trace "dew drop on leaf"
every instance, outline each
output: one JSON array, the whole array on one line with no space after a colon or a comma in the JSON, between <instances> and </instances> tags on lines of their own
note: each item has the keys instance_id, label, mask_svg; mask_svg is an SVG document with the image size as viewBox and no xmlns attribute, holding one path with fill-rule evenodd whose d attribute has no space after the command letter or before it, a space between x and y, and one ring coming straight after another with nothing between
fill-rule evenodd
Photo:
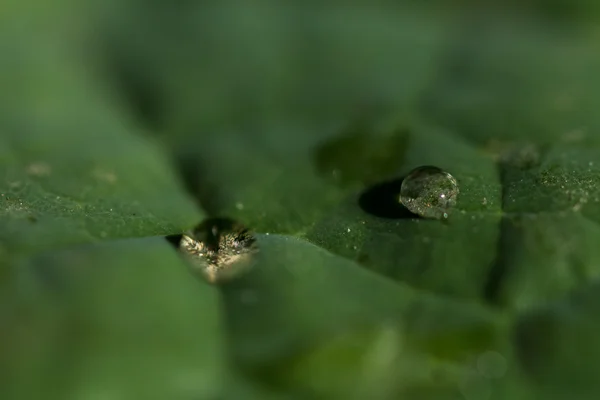
<instances>
[{"instance_id":1,"label":"dew drop on leaf","mask_svg":"<svg viewBox=\"0 0 600 400\"><path fill-rule=\"evenodd\" d=\"M190 262L194 270L199 272L209 283L221 283L229 280L239 275L252 265L256 253L258 249L254 235L242 224L227 218L208 218L191 231L182 235L179 244L179 249Z\"/></svg>"},{"instance_id":2,"label":"dew drop on leaf","mask_svg":"<svg viewBox=\"0 0 600 400\"><path fill-rule=\"evenodd\" d=\"M459 191L458 184L455 178L447 172L437 167L429 166L423 166L415 169L410 172L402 182L400 193L400 202L411 212L425 218L444 219L448 217L452 207L455 207Z\"/></svg>"}]
</instances>

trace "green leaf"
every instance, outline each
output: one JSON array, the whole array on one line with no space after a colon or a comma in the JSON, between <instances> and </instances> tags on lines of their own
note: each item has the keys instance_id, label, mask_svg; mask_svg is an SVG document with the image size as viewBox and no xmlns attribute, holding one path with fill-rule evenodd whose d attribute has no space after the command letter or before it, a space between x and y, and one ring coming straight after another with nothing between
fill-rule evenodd
<instances>
[{"instance_id":1,"label":"green leaf","mask_svg":"<svg viewBox=\"0 0 600 400\"><path fill-rule=\"evenodd\" d=\"M209 5L191 2L110 1L99 3L64 0L51 7L10 1L0 20L0 40L6 61L0 69L0 173L0 322L9 328L0 332L0 397L35 398L52 393L58 398L241 398L248 399L363 398L472 399L596 398L600 392L593 372L598 370L596 284L600 273L596 243L600 209L598 161L598 52L597 7L583 0L570 2L436 2L425 10L415 2L344 5L333 3L286 5L267 0ZM237 219L259 234L254 269L215 289L197 280L160 236L178 234L200 221L206 215ZM450 172L460 183L459 201L447 222L418 219L398 204L401 179L414 167L431 164Z\"/></svg>"},{"instance_id":2,"label":"green leaf","mask_svg":"<svg viewBox=\"0 0 600 400\"><path fill-rule=\"evenodd\" d=\"M462 52L451 52L448 61L449 66L423 102L423 111L437 122L459 132L477 148L496 160L502 187L502 221L495 264L492 270L495 275L502 278L488 288L487 297L494 303L518 309L526 309L557 299L597 279L599 275L595 242L600 204L596 159L599 153L597 135L598 119L595 110L598 103L595 74L600 59L596 51L598 40L597 31L586 26L555 29L530 21L525 23L504 18L488 17L469 25L476 28L481 22L487 27L476 37L467 29L457 35L454 46Z\"/></svg>"},{"instance_id":3,"label":"green leaf","mask_svg":"<svg viewBox=\"0 0 600 400\"><path fill-rule=\"evenodd\" d=\"M430 382L436 386L428 367L417 377L408 367L406 356L418 363L439 364L455 373L465 372L471 359L490 349L498 349L509 355L511 351L505 342L507 324L503 317L474 304L454 301L415 290L406 285L398 285L366 270L358 265L301 240L280 235L260 235L259 240L261 250L254 270L222 287L227 324L234 363L247 373L282 390L293 388L306 396L344 397L344 393L355 393L356 386L347 386L350 381L363 386L365 396L378 382L389 386L379 388L391 396ZM458 376L441 385L457 390ZM392 370L390 377L375 371Z\"/></svg>"},{"instance_id":4,"label":"green leaf","mask_svg":"<svg viewBox=\"0 0 600 400\"><path fill-rule=\"evenodd\" d=\"M578 290L566 298L559 301L551 302L545 306L520 316L515 329L515 339L520 360L534 382L542 383L547 398L564 398L567 394L576 395L580 398L594 398L600 389L595 371L600 354L600 349L597 336L600 320L598 316L600 305L598 298L598 283Z\"/></svg>"},{"instance_id":5,"label":"green leaf","mask_svg":"<svg viewBox=\"0 0 600 400\"><path fill-rule=\"evenodd\" d=\"M81 61L81 56L63 42L63 35L53 34L44 36L28 35L8 24L0 32L0 42L5 43L4 56L8 61L1 66L0 84L7 95L0 97L0 131L0 241L12 252L29 252L72 244L119 238L178 233L197 222L202 216L182 190L167 158L153 145L139 135L141 131L132 117L125 114L102 86L102 82L92 80L93 75Z\"/></svg>"},{"instance_id":6,"label":"green leaf","mask_svg":"<svg viewBox=\"0 0 600 400\"><path fill-rule=\"evenodd\" d=\"M5 61L0 68L1 103L0 120L0 325L1 380L0 398L166 398L213 397L221 394L227 374L216 290L195 281L162 238L129 240L90 245L102 241L178 233L196 223L203 216L183 190L166 156L154 145L140 135L142 131L89 69L60 24L73 22L56 10L67 10L70 2L60 2L52 13L44 14L45 7L30 14L9 2L0 34ZM31 23L32 32L24 32L16 21ZM47 34L32 33L49 28Z\"/></svg>"},{"instance_id":7,"label":"green leaf","mask_svg":"<svg viewBox=\"0 0 600 400\"><path fill-rule=\"evenodd\" d=\"M196 396L210 398L219 394L226 379L224 349L217 290L193 279L185 265L162 238L149 239L131 239L92 246L87 245L58 252L43 253L14 264L8 271L8 288L2 291L1 313L4 327L0 337L2 384L2 398L37 398L50 396L57 399L72 398L188 398Z\"/></svg>"},{"instance_id":8,"label":"green leaf","mask_svg":"<svg viewBox=\"0 0 600 400\"><path fill-rule=\"evenodd\" d=\"M381 59L366 52L387 48L381 41L354 46L354 60L368 60L364 75L330 77L332 85L323 84L320 73L305 68L289 81L311 89L311 96L264 68L253 69L253 63L287 69L289 55L263 37L290 38L288 31L309 32L329 46L323 53L334 55L338 45L329 39L338 35L353 43L352 28L371 34L379 29L366 22L358 29L350 21L330 26L329 35L320 36L319 25L290 24L281 35L258 34L253 25L236 24L227 34L215 27L210 35L235 54L246 54L236 46L255 49L241 69L190 71L172 79L200 83L210 75L224 94L235 93L235 98L224 101L197 91L183 100L195 110L191 111L176 98L164 112L161 128L176 154L189 187L211 214L233 216L262 233L294 235L412 288L463 304L450 312L438 305L422 313L437 322L441 311L460 323L468 321L461 312L474 302L523 318L521 313L560 298L598 278L596 245L597 175L594 163L598 141L593 133L598 121L596 113L597 34L590 26L548 25L549 21L522 20L475 13L458 21L430 18L441 23L410 28L420 37L433 38L428 46L417 46L400 26L388 34L406 47ZM276 292L304 294L284 311L265 306L254 313L228 313L236 336L234 348L244 369L282 388L308 388L319 373L311 374L312 369L336 371L316 385L318 395L343 395L343 380L355 381L378 332L377 312L394 304L392 293L384 295L383 282L369 290L363 277L355 290L362 303L351 314L357 319L373 317L365 335L347 333L358 343L358 357L350 352L347 371L339 365L346 354L329 327L331 323L343 332L355 332L343 323L344 307L350 307L350 294L338 294L334 282L319 282L318 289L295 289L297 283L283 278ZM414 167L433 164L455 175L461 188L459 204L448 224L419 220L403 213L388 219L376 214L391 200L381 199ZM543 375L536 383L526 384L531 372L520 365L498 393L513 393L524 398L553 385L551 374ZM323 71L352 71L343 57L329 58L296 49L297 53L321 66ZM403 54L410 54L388 79L390 86L423 81L409 90L386 90L372 83ZM437 349L434 341L417 350L416 360L443 350L451 352L458 345L444 342ZM304 249L301 263L282 255L276 266L317 265ZM257 83L238 92L228 88L240 81ZM238 21L239 13L226 11L219 15L229 22ZM509 353L515 344L506 332L504 351ZM173 81L156 80L156 88L169 88ZM286 297L279 295L271 303L284 308ZM369 296L369 292L381 293L387 305ZM211 106L196 111L204 98L210 98ZM347 283L352 273L346 272L337 280ZM407 320L399 311L397 323L403 327ZM270 290L258 285L256 297ZM458 381L451 384L446 394L461 386ZM258 367L261 357L266 359L267 370ZM324 304L341 302L331 312ZM265 29L275 29L264 15ZM362 98L342 89L355 88ZM418 20L419 11L404 12ZM422 396L437 397L434 388ZM525 362L519 354L514 363ZM599 362L592 356L588 366ZM328 260L322 269L335 264Z\"/></svg>"}]
</instances>

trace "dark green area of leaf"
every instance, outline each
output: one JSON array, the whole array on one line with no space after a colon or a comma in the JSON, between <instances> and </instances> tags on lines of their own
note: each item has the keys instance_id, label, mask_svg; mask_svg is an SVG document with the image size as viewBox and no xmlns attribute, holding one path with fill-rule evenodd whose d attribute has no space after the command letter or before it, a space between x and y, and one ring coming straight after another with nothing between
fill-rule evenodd
<instances>
[{"instance_id":1,"label":"dark green area of leaf","mask_svg":"<svg viewBox=\"0 0 600 400\"><path fill-rule=\"evenodd\" d=\"M318 172L326 179L330 179L344 187L354 184L365 185L372 185L386 178L392 178L396 176L397 166L403 162L409 136L406 130L396 128L396 130L388 132L384 135L379 135L371 128L358 126L340 134L340 138L335 138L319 147L315 152L315 162Z\"/></svg>"},{"instance_id":2,"label":"dark green area of leaf","mask_svg":"<svg viewBox=\"0 0 600 400\"><path fill-rule=\"evenodd\" d=\"M600 100L599 8L593 1L500 1L405 2L290 4L271 1L204 3L130 0L101 2L62 0L50 6L34 0L8 0L0 16L0 87L0 355L0 398L115 399L130 398L285 399L532 399L597 398L600 391L595 373L600 367L598 302L600 197ZM232 218L258 232L255 269L217 288L195 278L182 258L160 236L175 237L207 216ZM397 203L401 179L415 167L431 164L453 174L460 186L458 204L447 223L416 218Z\"/></svg>"}]
</instances>

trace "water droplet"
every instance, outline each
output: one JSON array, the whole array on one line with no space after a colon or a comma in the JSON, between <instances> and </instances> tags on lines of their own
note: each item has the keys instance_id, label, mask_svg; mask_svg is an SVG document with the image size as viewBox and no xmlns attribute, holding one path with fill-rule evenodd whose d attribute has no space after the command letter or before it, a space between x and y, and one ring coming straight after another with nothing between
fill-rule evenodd
<instances>
[{"instance_id":1,"label":"water droplet","mask_svg":"<svg viewBox=\"0 0 600 400\"><path fill-rule=\"evenodd\" d=\"M402 183L400 195L400 202L411 212L426 218L434 218L436 219L447 218L451 208L456 205L457 197L459 193L458 183L454 177L448 173L437 167L429 166L424 166L415 169L409 173Z\"/></svg>"},{"instance_id":2,"label":"water droplet","mask_svg":"<svg viewBox=\"0 0 600 400\"><path fill-rule=\"evenodd\" d=\"M190 232L182 235L179 245L180 250L184 253L191 262L194 269L198 270L208 282L213 283L221 282L232 278L251 266L254 259L253 255L257 252L256 240L254 236L248 229L238 222L225 218L211 218L204 221Z\"/></svg>"}]
</instances>

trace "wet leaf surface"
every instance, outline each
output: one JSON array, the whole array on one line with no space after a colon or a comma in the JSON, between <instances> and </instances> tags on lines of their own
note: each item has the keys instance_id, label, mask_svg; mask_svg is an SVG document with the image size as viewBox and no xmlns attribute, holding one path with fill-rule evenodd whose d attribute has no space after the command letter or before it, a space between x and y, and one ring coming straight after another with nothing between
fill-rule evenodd
<instances>
[{"instance_id":1,"label":"wet leaf surface","mask_svg":"<svg viewBox=\"0 0 600 400\"><path fill-rule=\"evenodd\" d=\"M189 3L60 1L50 9L30 0L22 4L12 0L0 17L0 42L6 62L0 66L0 306L1 398L34 398L54 392L56 399L188 398L275 399L363 398L478 399L596 398L600 392L594 373L600 365L597 336L598 224L600 220L599 128L600 36L594 23L599 10L586 1L506 2L502 8L465 3L420 9L414 2L367 5L284 5L262 0L251 5L231 2L211 6ZM178 237L207 217L229 218L256 232L258 251L248 272L212 287L191 273L183 257L160 236ZM440 168L456 177L461 193L448 221L422 219L398 204L402 181L410 171L425 164Z\"/></svg>"}]
</instances>

